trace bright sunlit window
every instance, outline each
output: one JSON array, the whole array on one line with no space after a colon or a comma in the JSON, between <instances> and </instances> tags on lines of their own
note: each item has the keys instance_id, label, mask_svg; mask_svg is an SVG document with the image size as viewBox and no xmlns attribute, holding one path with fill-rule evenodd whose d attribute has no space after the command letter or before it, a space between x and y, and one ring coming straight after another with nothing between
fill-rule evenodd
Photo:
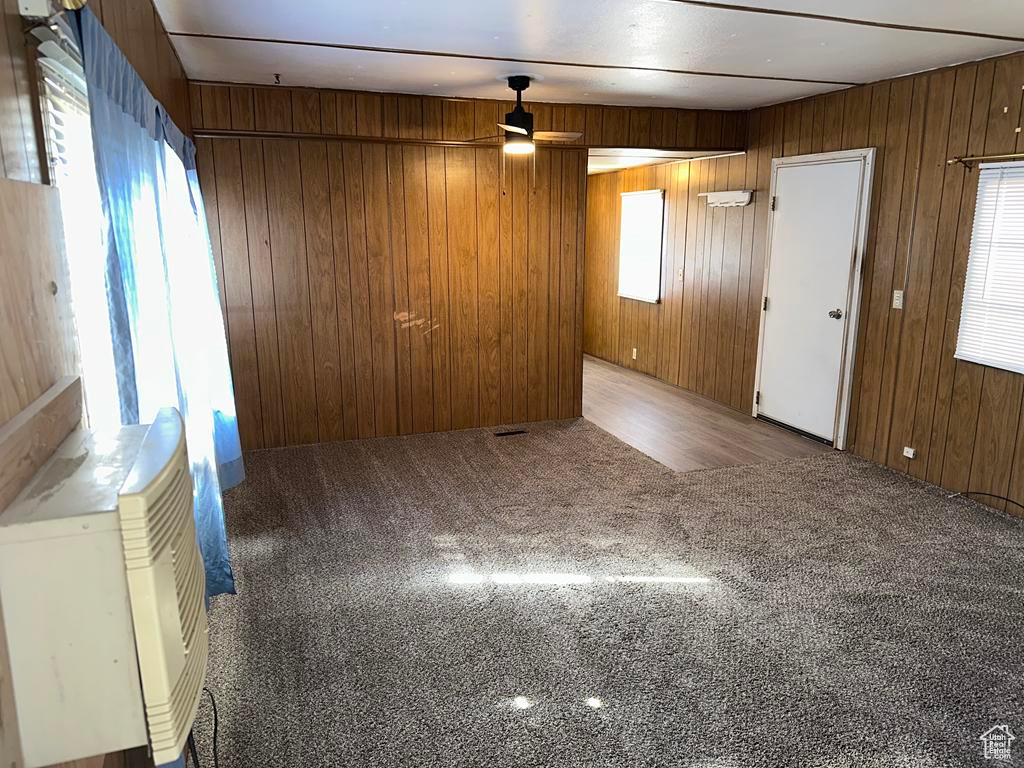
<instances>
[{"instance_id":1,"label":"bright sunlit window","mask_svg":"<svg viewBox=\"0 0 1024 768\"><path fill-rule=\"evenodd\" d=\"M40 41L38 52L39 90L51 179L59 191L71 290L71 302L80 358L87 424L94 429L107 429L119 426L121 421L105 283L107 246L102 205L95 167L86 84L79 53L72 33L62 17L49 26L40 26L32 32Z\"/></svg>"},{"instance_id":2,"label":"bright sunlit window","mask_svg":"<svg viewBox=\"0 0 1024 768\"><path fill-rule=\"evenodd\" d=\"M618 296L653 303L660 302L664 213L664 190L648 190L621 194L620 248L619 259Z\"/></svg>"},{"instance_id":3,"label":"bright sunlit window","mask_svg":"<svg viewBox=\"0 0 1024 768\"><path fill-rule=\"evenodd\" d=\"M1024 373L1024 162L984 164L980 166L977 200L956 353L956 358L1003 369Z\"/></svg>"}]
</instances>

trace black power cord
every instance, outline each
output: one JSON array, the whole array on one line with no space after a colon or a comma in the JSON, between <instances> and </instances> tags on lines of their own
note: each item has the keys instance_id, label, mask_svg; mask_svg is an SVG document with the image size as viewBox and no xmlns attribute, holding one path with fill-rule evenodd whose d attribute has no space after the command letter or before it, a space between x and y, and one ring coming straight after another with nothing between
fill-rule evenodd
<instances>
[{"instance_id":1,"label":"black power cord","mask_svg":"<svg viewBox=\"0 0 1024 768\"><path fill-rule=\"evenodd\" d=\"M219 768L218 757L218 715L216 702L213 693L208 687L204 687L204 692L209 695L213 712L213 750L214 768Z\"/></svg>"},{"instance_id":2,"label":"black power cord","mask_svg":"<svg viewBox=\"0 0 1024 768\"><path fill-rule=\"evenodd\" d=\"M957 492L949 495L948 498L955 498L961 496L965 496L978 495L996 499L1012 504L1024 510L1024 504L1016 500L999 495L986 492L970 490L965 491Z\"/></svg>"},{"instance_id":3,"label":"black power cord","mask_svg":"<svg viewBox=\"0 0 1024 768\"><path fill-rule=\"evenodd\" d=\"M190 731L186 743L191 758L192 764L198 768L199 764L198 756L194 736L194 731Z\"/></svg>"},{"instance_id":4,"label":"black power cord","mask_svg":"<svg viewBox=\"0 0 1024 768\"><path fill-rule=\"evenodd\" d=\"M204 686L203 691L209 695L213 712L213 754L214 768L219 768L218 743L218 714L216 702L212 691L208 688ZM193 768L200 768L200 764L194 737L194 729L189 734L187 741L187 746Z\"/></svg>"}]
</instances>

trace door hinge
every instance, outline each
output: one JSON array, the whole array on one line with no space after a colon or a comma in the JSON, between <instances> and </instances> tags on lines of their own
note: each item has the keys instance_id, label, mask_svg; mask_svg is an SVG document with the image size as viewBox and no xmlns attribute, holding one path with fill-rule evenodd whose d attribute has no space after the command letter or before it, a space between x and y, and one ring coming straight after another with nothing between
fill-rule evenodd
<instances>
[{"instance_id":1,"label":"door hinge","mask_svg":"<svg viewBox=\"0 0 1024 768\"><path fill-rule=\"evenodd\" d=\"M773 195L770 200L770 210L774 212L777 208L777 197Z\"/></svg>"},{"instance_id":2,"label":"door hinge","mask_svg":"<svg viewBox=\"0 0 1024 768\"><path fill-rule=\"evenodd\" d=\"M760 401L760 392L759 390L755 392L755 405L759 405Z\"/></svg>"},{"instance_id":3,"label":"door hinge","mask_svg":"<svg viewBox=\"0 0 1024 768\"><path fill-rule=\"evenodd\" d=\"M768 308L768 298L766 295L763 299L763 311L766 311Z\"/></svg>"}]
</instances>

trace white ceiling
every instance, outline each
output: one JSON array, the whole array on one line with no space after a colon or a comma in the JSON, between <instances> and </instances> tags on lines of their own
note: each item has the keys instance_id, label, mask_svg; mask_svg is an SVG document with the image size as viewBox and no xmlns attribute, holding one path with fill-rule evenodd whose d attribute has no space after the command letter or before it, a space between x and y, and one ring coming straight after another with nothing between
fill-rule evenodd
<instances>
[{"instance_id":1,"label":"white ceiling","mask_svg":"<svg viewBox=\"0 0 1024 768\"><path fill-rule=\"evenodd\" d=\"M670 163L712 157L721 157L746 153L741 152L724 154L720 152L664 150L631 148L591 148L588 152L588 160L587 171L588 175L622 170L637 167Z\"/></svg>"},{"instance_id":2,"label":"white ceiling","mask_svg":"<svg viewBox=\"0 0 1024 768\"><path fill-rule=\"evenodd\" d=\"M788 100L865 82L1024 49L1024 17L1019 0L734 0L727 4L697 0L305 0L253 0L244 4L204 0L155 0L190 79L270 84L279 73L282 84L475 97L508 98L501 76L522 72L540 77L526 97L538 101L740 109ZM944 30L940 32L881 27L850 21L854 20ZM845 22L785 13L844 17Z\"/></svg>"}]
</instances>

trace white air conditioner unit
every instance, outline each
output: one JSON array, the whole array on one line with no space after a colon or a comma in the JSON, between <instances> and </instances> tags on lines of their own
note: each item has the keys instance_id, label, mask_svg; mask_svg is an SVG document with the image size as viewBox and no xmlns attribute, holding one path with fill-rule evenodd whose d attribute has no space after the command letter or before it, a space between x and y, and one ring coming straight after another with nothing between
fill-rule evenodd
<instances>
[{"instance_id":1,"label":"white air conditioner unit","mask_svg":"<svg viewBox=\"0 0 1024 768\"><path fill-rule=\"evenodd\" d=\"M192 489L182 419L175 409L163 409L152 426L126 426L108 437L81 430L72 433L0 518L0 765L33 768L149 744L157 765L180 757L200 699L208 653L204 570L195 535Z\"/></svg>"}]
</instances>

